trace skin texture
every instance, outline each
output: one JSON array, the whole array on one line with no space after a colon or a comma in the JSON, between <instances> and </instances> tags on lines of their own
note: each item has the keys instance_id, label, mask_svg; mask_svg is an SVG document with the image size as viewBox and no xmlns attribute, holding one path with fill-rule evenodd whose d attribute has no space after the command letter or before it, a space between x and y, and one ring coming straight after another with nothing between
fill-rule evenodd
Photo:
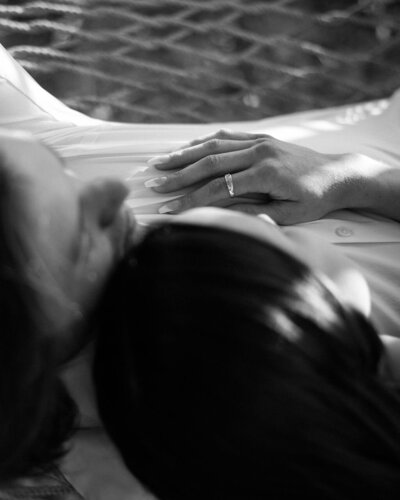
<instances>
[{"instance_id":1,"label":"skin texture","mask_svg":"<svg viewBox=\"0 0 400 500\"><path fill-rule=\"evenodd\" d=\"M18 249L25 257L27 274L41 295L50 320L56 331L70 330L75 323L79 323L93 304L115 262L120 258L134 233L135 223L129 212L123 208L123 201L128 191L125 185L114 179L98 179L91 182L82 182L63 168L61 160L48 148L27 135L19 133L12 134L2 131L0 135L0 167L9 187L10 199L10 211L13 215L13 233Z\"/></svg>"},{"instance_id":2,"label":"skin texture","mask_svg":"<svg viewBox=\"0 0 400 500\"><path fill-rule=\"evenodd\" d=\"M169 203L160 209L160 213L176 213L193 207L209 205L222 206L254 214L267 214L279 224L287 225L319 219L333 210L349 208L370 210L376 213L400 220L400 203L398 195L400 188L400 171L360 154L323 154L307 148L277 140L268 135L233 132L223 130L191 142L180 150L165 156L152 158L149 163L160 169L160 176L144 184L160 193L167 193L189 187L187 194L180 199ZM235 196L230 198L224 177L229 172L232 176Z\"/></svg>"}]
</instances>

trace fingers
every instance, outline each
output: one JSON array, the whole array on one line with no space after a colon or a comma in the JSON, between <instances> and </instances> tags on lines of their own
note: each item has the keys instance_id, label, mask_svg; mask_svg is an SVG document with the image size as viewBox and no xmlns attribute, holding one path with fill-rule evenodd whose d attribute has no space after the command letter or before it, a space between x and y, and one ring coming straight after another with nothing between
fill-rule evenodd
<instances>
[{"instance_id":1,"label":"fingers","mask_svg":"<svg viewBox=\"0 0 400 500\"><path fill-rule=\"evenodd\" d=\"M206 186L196 191L177 200L175 200L160 208L158 212L162 214L171 213L178 213L196 207L209 205L220 206L225 206L230 209L253 215L266 215L279 225L286 225L293 224L296 219L295 214L296 211L295 202L287 201L272 201L266 204L260 203L250 203L249 201L227 205L222 203L221 192L227 190L224 178L217 178ZM204 200L208 201L206 204Z\"/></svg>"},{"instance_id":2,"label":"fingers","mask_svg":"<svg viewBox=\"0 0 400 500\"><path fill-rule=\"evenodd\" d=\"M258 175L255 175L256 169L250 169L231 174L234 196L231 197L224 174L208 182L201 187L164 206L160 209L160 213L165 213L180 212L187 209L201 206L216 205L229 205L239 197L243 195L248 195L252 203L265 201L267 193L263 193L261 187L261 183Z\"/></svg>"},{"instance_id":3,"label":"fingers","mask_svg":"<svg viewBox=\"0 0 400 500\"><path fill-rule=\"evenodd\" d=\"M164 214L181 212L190 208L191 208L216 204L220 201L229 197L227 186L224 177L219 177L212 180L202 187L186 195L163 206L159 209L159 213Z\"/></svg>"},{"instance_id":4,"label":"fingers","mask_svg":"<svg viewBox=\"0 0 400 500\"><path fill-rule=\"evenodd\" d=\"M230 209L250 214L257 215L264 214L274 220L277 224L286 225L299 222L298 212L299 208L298 202L294 200L276 200L272 199L266 204L265 201L268 197L268 193L260 193L260 182L257 175L248 176L249 170L246 171L233 174L232 179L234 191L234 197L230 197L226 181L224 176L216 178L206 184L200 188L188 194L161 207L158 212L162 214L182 212L191 208L203 206L226 206ZM253 198L251 193L255 193ZM242 195L246 195L245 199Z\"/></svg>"},{"instance_id":5,"label":"fingers","mask_svg":"<svg viewBox=\"0 0 400 500\"><path fill-rule=\"evenodd\" d=\"M265 134L259 133L252 133L237 131L233 131L229 129L221 129L216 132L197 138L184 145L181 149L183 149L197 145L208 141L213 139L230 140L235 140L239 141L246 140L250 140L269 137Z\"/></svg>"},{"instance_id":6,"label":"fingers","mask_svg":"<svg viewBox=\"0 0 400 500\"><path fill-rule=\"evenodd\" d=\"M158 177L145 182L145 187L150 187L160 193L165 193L179 190L186 187L194 185L199 182L223 176L227 173L235 173L249 168L255 161L255 153L254 148L249 148L237 151L210 155L205 157L181 170Z\"/></svg>"},{"instance_id":7,"label":"fingers","mask_svg":"<svg viewBox=\"0 0 400 500\"><path fill-rule=\"evenodd\" d=\"M155 167L160 170L169 170L195 163L199 160L208 156L217 155L229 152L239 151L250 147L254 144L254 140L243 141L227 140L222 140L217 138L213 138L203 143L184 148L167 155L150 159L148 164Z\"/></svg>"}]
</instances>

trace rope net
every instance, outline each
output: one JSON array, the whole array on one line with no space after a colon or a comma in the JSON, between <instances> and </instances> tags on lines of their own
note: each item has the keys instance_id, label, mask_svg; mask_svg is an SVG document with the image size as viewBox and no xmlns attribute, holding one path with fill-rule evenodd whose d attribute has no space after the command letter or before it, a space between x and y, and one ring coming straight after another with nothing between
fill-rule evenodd
<instances>
[{"instance_id":1,"label":"rope net","mask_svg":"<svg viewBox=\"0 0 400 500\"><path fill-rule=\"evenodd\" d=\"M0 0L0 40L17 60L48 90L70 106L92 116L109 120L143 122L205 122L255 119L284 113L361 101L387 96L400 86L400 0L74 0L28 1Z\"/></svg>"}]
</instances>

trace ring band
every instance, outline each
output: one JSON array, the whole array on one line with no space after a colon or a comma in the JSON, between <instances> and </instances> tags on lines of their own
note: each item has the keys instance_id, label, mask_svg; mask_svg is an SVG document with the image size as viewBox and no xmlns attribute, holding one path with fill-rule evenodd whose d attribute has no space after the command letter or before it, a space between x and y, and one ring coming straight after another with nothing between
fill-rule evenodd
<instances>
[{"instance_id":1,"label":"ring band","mask_svg":"<svg viewBox=\"0 0 400 500\"><path fill-rule=\"evenodd\" d=\"M234 197L235 196L233 182L232 175L229 173L225 175L225 180L226 184L229 194L230 197Z\"/></svg>"}]
</instances>

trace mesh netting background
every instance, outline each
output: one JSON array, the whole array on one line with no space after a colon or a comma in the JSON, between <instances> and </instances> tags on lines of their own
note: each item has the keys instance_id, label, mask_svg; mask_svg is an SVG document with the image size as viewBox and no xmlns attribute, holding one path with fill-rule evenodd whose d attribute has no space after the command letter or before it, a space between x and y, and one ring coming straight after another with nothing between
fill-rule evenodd
<instances>
[{"instance_id":1,"label":"mesh netting background","mask_svg":"<svg viewBox=\"0 0 400 500\"><path fill-rule=\"evenodd\" d=\"M269 0L60 0L30 2L24 1L0 0L0 40L17 60L48 90L72 107L92 116L110 120L144 122L199 122L255 119L295 111L342 104L387 96L400 85L400 0Z\"/></svg>"}]
</instances>

